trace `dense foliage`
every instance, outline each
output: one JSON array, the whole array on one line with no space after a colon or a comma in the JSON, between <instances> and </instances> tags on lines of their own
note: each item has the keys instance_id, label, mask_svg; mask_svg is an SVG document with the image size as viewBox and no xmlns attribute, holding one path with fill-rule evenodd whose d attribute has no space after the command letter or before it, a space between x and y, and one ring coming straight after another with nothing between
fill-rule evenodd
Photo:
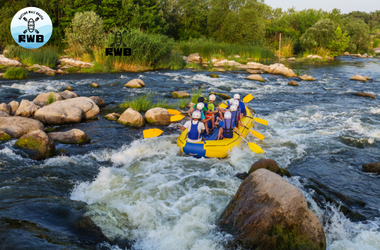
<instances>
[{"instance_id":1,"label":"dense foliage","mask_svg":"<svg viewBox=\"0 0 380 250\"><path fill-rule=\"evenodd\" d=\"M303 53L304 51L321 49L330 51L333 55L339 53L344 48L352 52L357 52L361 53L370 52L374 45L378 45L380 37L380 10L369 13L356 11L348 14L342 14L337 8L329 12L321 10L309 9L298 11L293 8L286 10L272 8L265 4L263 0L109 0L24 0L16 1L0 0L0 50L7 45L14 44L9 28L13 15L22 8L32 6L38 7L46 11L52 19L53 25L53 33L48 45L53 45L59 47L61 51L70 47L81 53L87 53L95 56L94 46L101 47L102 36L116 29L123 29L136 30L145 34L163 35L178 41L188 41L192 39L204 39L222 44L268 47L274 52L278 47L278 38L281 33L288 46L286 55ZM85 12L90 12L92 16L81 16ZM80 36L74 36L75 33L81 33Z\"/></svg>"}]
</instances>

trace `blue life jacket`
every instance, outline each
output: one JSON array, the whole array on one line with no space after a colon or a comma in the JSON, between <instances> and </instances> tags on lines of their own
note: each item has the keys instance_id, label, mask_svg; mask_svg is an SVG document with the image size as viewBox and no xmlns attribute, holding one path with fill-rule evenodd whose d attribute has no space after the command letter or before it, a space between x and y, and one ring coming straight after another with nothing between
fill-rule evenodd
<instances>
[{"instance_id":1,"label":"blue life jacket","mask_svg":"<svg viewBox=\"0 0 380 250\"><path fill-rule=\"evenodd\" d=\"M233 120L231 119L224 119L223 128L223 136L226 138L232 138L233 136Z\"/></svg>"},{"instance_id":2,"label":"blue life jacket","mask_svg":"<svg viewBox=\"0 0 380 250\"><path fill-rule=\"evenodd\" d=\"M239 101L239 105L240 113L242 113L245 117L247 115L246 110L245 104L243 102Z\"/></svg>"},{"instance_id":3,"label":"blue life jacket","mask_svg":"<svg viewBox=\"0 0 380 250\"><path fill-rule=\"evenodd\" d=\"M191 127L189 132L188 133L188 138L192 140L198 140L202 137L201 136L198 130L199 120L198 121L195 125L191 120Z\"/></svg>"},{"instance_id":4,"label":"blue life jacket","mask_svg":"<svg viewBox=\"0 0 380 250\"><path fill-rule=\"evenodd\" d=\"M238 110L234 111L231 111L231 119L235 124L235 126L238 126L238 119L240 114L239 109L238 107Z\"/></svg>"}]
</instances>

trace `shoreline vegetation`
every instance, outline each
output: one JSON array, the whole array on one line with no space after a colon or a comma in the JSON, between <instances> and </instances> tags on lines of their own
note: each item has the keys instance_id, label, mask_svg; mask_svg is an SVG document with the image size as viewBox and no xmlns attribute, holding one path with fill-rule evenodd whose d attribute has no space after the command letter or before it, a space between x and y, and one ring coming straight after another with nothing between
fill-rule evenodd
<instances>
[{"instance_id":1,"label":"shoreline vegetation","mask_svg":"<svg viewBox=\"0 0 380 250\"><path fill-rule=\"evenodd\" d=\"M78 3L69 1L66 13L59 19L53 21L53 36L45 47L33 50L25 49L16 44L7 30L0 38L0 50L4 50L4 56L19 61L31 71L38 72L39 66L57 67L63 71L57 73L70 73L81 72L85 73L116 72L122 71L133 72L163 69L175 70L185 68L204 69L216 72L215 63L223 60L234 61L240 64L251 62L277 62L279 54L279 36L282 35L281 48L281 60L298 61L330 61L335 56L346 54L373 56L380 51L376 48L380 46L380 10L369 13L356 11L346 14L341 14L339 8L329 12L321 10L309 9L299 11L292 8L287 10L275 9L264 3L254 0L234 2L236 9L220 1L189 3L180 1L176 2L151 0L145 8L134 10L126 6L120 7L121 0L104 3L97 5L90 0L88 5L83 6ZM131 48L131 56L105 56L106 48L121 47ZM85 67L58 63L62 55L91 65ZM0 28L8 27L12 17L11 10L1 14L4 20L0 21ZM48 7L48 1L40 1L39 7L48 11L49 15L54 17L58 14ZM14 6L5 5L0 9L7 8L16 11L26 6L26 2L21 1ZM120 17L137 12L150 18L135 17L130 19ZM187 56L198 53L200 60L196 61L186 60ZM235 69L233 65L221 65L224 70Z\"/></svg>"}]
</instances>

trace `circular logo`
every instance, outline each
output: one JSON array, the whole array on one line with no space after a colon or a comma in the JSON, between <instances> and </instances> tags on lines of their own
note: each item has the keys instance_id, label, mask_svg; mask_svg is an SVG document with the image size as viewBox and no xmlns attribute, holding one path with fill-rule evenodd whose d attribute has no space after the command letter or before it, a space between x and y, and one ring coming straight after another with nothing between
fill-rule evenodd
<instances>
[{"instance_id":1,"label":"circular logo","mask_svg":"<svg viewBox=\"0 0 380 250\"><path fill-rule=\"evenodd\" d=\"M38 8L34 7L27 7L17 12L13 18L11 24L11 32L12 36L16 43L23 47L27 49L34 49L39 48L46 44L49 40L52 34L52 23L50 18L48 14L44 11Z\"/></svg>"}]
</instances>

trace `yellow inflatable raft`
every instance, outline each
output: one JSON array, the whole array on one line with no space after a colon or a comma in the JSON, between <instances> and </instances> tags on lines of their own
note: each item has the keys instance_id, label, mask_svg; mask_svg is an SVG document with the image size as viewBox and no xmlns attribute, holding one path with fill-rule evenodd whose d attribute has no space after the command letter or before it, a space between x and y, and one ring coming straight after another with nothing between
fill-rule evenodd
<instances>
[{"instance_id":1,"label":"yellow inflatable raft","mask_svg":"<svg viewBox=\"0 0 380 250\"><path fill-rule=\"evenodd\" d=\"M181 134L178 139L177 144L180 148L182 153L183 152L198 158L203 157L211 157L222 158L227 157L230 150L234 147L239 145L242 140L237 133L234 133L233 138L225 138L222 140L208 140L197 143L193 143L187 142L187 128ZM249 132L249 128L253 128L253 119L250 110L246 107L247 116L244 116L241 121L245 128L240 125L238 127L244 138L246 137Z\"/></svg>"}]
</instances>

